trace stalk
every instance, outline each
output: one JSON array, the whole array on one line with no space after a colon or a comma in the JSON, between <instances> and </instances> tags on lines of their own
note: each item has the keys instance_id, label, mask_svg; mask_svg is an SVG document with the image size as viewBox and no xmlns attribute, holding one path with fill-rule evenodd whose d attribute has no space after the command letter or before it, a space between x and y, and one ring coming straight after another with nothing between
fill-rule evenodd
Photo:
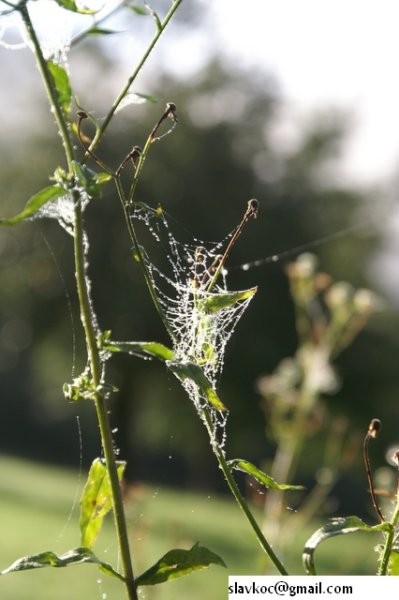
<instances>
[{"instance_id":1,"label":"stalk","mask_svg":"<svg viewBox=\"0 0 399 600\"><path fill-rule=\"evenodd\" d=\"M33 46L34 53L41 76L47 93L51 108L53 109L55 118L64 148L66 158L70 171L72 170L73 152L73 148L69 134L68 127L62 110L58 100L56 91L44 57L29 14L26 4L21 4L17 9L19 10L28 34Z\"/></svg>"},{"instance_id":2,"label":"stalk","mask_svg":"<svg viewBox=\"0 0 399 600\"><path fill-rule=\"evenodd\" d=\"M281 575L288 575L287 571L279 559L263 534L246 501L243 497L233 476L230 468L226 460L223 452L217 443L214 443L214 429L211 418L209 408L205 405L201 410L201 415L208 431L213 451L226 480L230 490L253 530L260 546L270 559Z\"/></svg>"},{"instance_id":3,"label":"stalk","mask_svg":"<svg viewBox=\"0 0 399 600\"><path fill-rule=\"evenodd\" d=\"M173 2L163 21L161 22L157 20L157 31L136 67L119 94L115 100L110 110L106 116L102 124L96 132L95 136L90 146L90 150L93 151L97 146L120 104L124 98L146 62L157 43L163 32L173 17L183 0L173 0Z\"/></svg>"},{"instance_id":4,"label":"stalk","mask_svg":"<svg viewBox=\"0 0 399 600\"><path fill-rule=\"evenodd\" d=\"M98 390L95 394L94 400L104 454L110 481L112 496L113 511L126 589L129 600L138 600L133 571L128 540L127 528L113 445L112 436L104 395L100 392L102 371L99 351L96 338L96 328L91 308L88 281L86 276L85 263L84 234L82 212L78 194L74 191L74 249L75 273L81 318L85 336L93 387ZM53 110L62 140L70 173L72 172L73 148L64 114L59 104L56 91L26 6L24 3L19 9L29 36L32 42L37 62L51 106Z\"/></svg>"},{"instance_id":5,"label":"stalk","mask_svg":"<svg viewBox=\"0 0 399 600\"><path fill-rule=\"evenodd\" d=\"M399 522L399 485L396 497L396 505L390 523L391 527L390 531L386 534L384 547L381 561L379 569L377 574L382 576L387 575L388 566L394 540L395 532Z\"/></svg>"},{"instance_id":6,"label":"stalk","mask_svg":"<svg viewBox=\"0 0 399 600\"><path fill-rule=\"evenodd\" d=\"M104 395L99 391L94 395L94 400L106 465L108 471L112 493L113 511L125 583L129 600L138 600L137 591L135 585L122 497L114 451L110 425ZM100 389L101 381L101 363L96 338L96 330L93 322L90 304L90 300L85 270L85 254L83 242L83 223L80 204L75 202L74 243L75 263L77 288L82 322L85 334L88 353L93 386L96 389Z\"/></svg>"},{"instance_id":7,"label":"stalk","mask_svg":"<svg viewBox=\"0 0 399 600\"><path fill-rule=\"evenodd\" d=\"M115 177L115 183L122 207L128 232L130 238L142 269L145 281L153 303L171 340L174 341L174 336L171 327L159 302L149 272L139 245L136 232L130 218L127 207L127 204L121 182L119 177Z\"/></svg>"}]
</instances>

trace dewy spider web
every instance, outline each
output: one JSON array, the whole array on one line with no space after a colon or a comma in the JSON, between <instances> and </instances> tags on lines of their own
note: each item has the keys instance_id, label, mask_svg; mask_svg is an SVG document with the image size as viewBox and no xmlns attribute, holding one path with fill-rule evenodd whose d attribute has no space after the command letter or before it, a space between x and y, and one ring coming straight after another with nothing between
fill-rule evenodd
<instances>
[{"instance_id":1,"label":"dewy spider web","mask_svg":"<svg viewBox=\"0 0 399 600\"><path fill-rule=\"evenodd\" d=\"M143 222L158 245L162 247L167 259L166 271L155 265L143 248L140 248L150 279L161 309L169 326L173 338L174 362L184 365L194 365L200 368L215 392L223 364L226 345L237 324L247 307L256 289L234 292L228 291L225 274L223 268L217 281L213 281L217 269L224 251L237 230L234 230L220 243L204 242L195 239L190 243L181 243L174 236L170 228L164 212L161 208L153 209L143 204L137 203L131 214L131 219ZM205 404L210 409L214 432L214 439L216 443L216 430L221 434L224 441L225 414L209 405L209 400L201 387L191 377L182 377L175 371L182 384L200 415Z\"/></svg>"}]
</instances>

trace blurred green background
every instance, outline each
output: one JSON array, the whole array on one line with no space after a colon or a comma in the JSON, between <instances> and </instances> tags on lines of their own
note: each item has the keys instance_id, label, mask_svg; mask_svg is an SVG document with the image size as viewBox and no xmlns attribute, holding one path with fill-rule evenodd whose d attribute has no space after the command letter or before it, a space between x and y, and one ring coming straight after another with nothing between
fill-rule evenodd
<instances>
[{"instance_id":1,"label":"blurred green background","mask_svg":"<svg viewBox=\"0 0 399 600\"><path fill-rule=\"evenodd\" d=\"M317 254L321 269L358 287L369 287L384 295L370 275L370 265L384 248L384 231L374 217L376 203L380 215L393 210L382 189L361 189L340 185L333 173L350 125L348 116L330 108L308 117L296 143L284 148L275 143L272 130L285 103L273 74L243 71L211 51L203 66L187 76L162 61L163 46L178 36L206 34L206 21L200 4L188 3L137 83L136 90L156 97L157 103L133 104L118 114L98 150L103 161L116 167L133 144L142 144L169 100L177 104L179 123L175 131L153 147L139 185L138 199L156 207L159 203L171 215L174 234L182 239L220 240L239 223L249 197L259 199L259 219L250 223L230 257L229 287L236 290L257 285L259 290L229 344L219 393L230 410L227 446L229 456L242 456L259 464L273 457L273 445L267 438L255 380L272 371L283 357L293 355L296 345L293 308L284 267L305 247ZM51 547L71 507L77 476L60 468L85 469L101 449L92 405L66 403L61 386L85 367L84 345L75 298L71 238L54 222L41 220L0 231L0 359L1 409L0 425L2 528L9 526L12 542L0 558L3 566L21 554ZM111 361L110 380L118 389L111 406L116 445L128 463L126 475L131 486L143 485L144 518L138 524L154 519L147 527L162 537L161 521L171 536L185 501L188 507L212 506L210 513L228 518L217 540L208 516L210 548L232 554L231 563L239 572L257 571L258 552L236 509L218 498L227 491L207 442L207 436L177 381L158 363L117 356ZM326 400L331 413L349 419L348 434L356 440L350 469L345 470L333 491L332 513L369 515L369 501L362 464L360 433L365 431L372 416L383 420L383 435L373 449L373 461L382 466L386 449L398 440L399 373L397 366L399 335L397 307L384 297L384 307L336 363L342 384L338 393ZM48 184L48 177L62 161L60 144L29 51L9 52L0 46L3 125L0 146L1 216L16 214L32 194ZM129 243L115 191L109 184L102 199L91 203L85 215L90 242L90 274L95 307L101 329L112 329L113 339L168 341L150 301L138 266L131 260ZM80 105L101 118L129 73L130 58L123 55L123 39L106 41L93 37L73 48L70 54L71 80ZM207 543L200 519L187 508L179 538ZM318 440L313 441L297 476L300 482L311 482L317 468ZM133 28L143 49L151 26L133 13L116 22L123 29ZM275 255L280 258L244 272L234 266ZM53 471L11 461L12 456L57 466ZM26 597L8 584L7 599ZM28 586L37 573L21 576ZM68 573L63 573L68 591L72 581ZM151 598L168 598L156 590ZM42 476L49 487L38 489ZM177 494L162 487L184 489ZM67 548L66 533L60 545Z\"/></svg>"}]
</instances>

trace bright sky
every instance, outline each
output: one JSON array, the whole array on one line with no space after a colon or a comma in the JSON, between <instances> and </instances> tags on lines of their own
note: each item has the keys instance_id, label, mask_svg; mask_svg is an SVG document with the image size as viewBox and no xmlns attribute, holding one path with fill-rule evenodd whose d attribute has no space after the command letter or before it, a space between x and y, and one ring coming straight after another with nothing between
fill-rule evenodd
<instances>
[{"instance_id":1,"label":"bright sky","mask_svg":"<svg viewBox=\"0 0 399 600\"><path fill-rule=\"evenodd\" d=\"M348 111L352 121L353 132L347 143L342 172L357 183L366 183L392 176L399 163L399 0L198 0L207 18L205 24L197 29L191 39L185 36L173 44L164 39L162 49L170 63L176 63L176 71L181 72L182 65L192 70L203 63L205 55L216 45L218 53L226 52L240 65L261 67L275 75L281 87L283 98L289 102L285 125L287 131L314 108L337 107ZM44 5L48 29L53 28L49 6L56 7L54 2L50 2L32 2L34 10ZM136 36L131 36L132 45L140 43ZM108 7L114 4L116 0L101 3ZM153 0L149 3L158 8L157 0ZM67 20L63 14L63 28Z\"/></svg>"},{"instance_id":2,"label":"bright sky","mask_svg":"<svg viewBox=\"0 0 399 600\"><path fill-rule=\"evenodd\" d=\"M242 1L222 0L202 0L204 9L212 13L220 46L228 49L229 54L238 61L248 65L260 65L275 73L282 87L283 95L292 102L295 113L321 106L338 106L348 110L354 120L354 132L346 154L346 170L355 180L371 181L391 174L399 164L399 2L395 0L249 0Z\"/></svg>"}]
</instances>

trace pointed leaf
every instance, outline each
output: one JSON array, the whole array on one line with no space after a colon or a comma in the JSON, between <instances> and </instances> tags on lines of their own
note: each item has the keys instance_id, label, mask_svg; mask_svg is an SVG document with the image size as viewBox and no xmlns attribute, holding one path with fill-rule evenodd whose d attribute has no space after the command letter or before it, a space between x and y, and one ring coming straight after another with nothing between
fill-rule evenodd
<instances>
[{"instance_id":1,"label":"pointed leaf","mask_svg":"<svg viewBox=\"0 0 399 600\"><path fill-rule=\"evenodd\" d=\"M178 549L174 549L168 552L156 563L136 579L136 584L139 586L159 584L191 573L208 567L212 564L216 564L221 566L226 567L224 561L216 554L204 547L195 544L190 550Z\"/></svg>"},{"instance_id":2,"label":"pointed leaf","mask_svg":"<svg viewBox=\"0 0 399 600\"><path fill-rule=\"evenodd\" d=\"M58 555L51 551L47 551L34 555L24 557L19 559L13 563L0 574L3 575L13 572L46 567L64 567L77 564L88 563L92 563L97 564L100 569L108 575L116 577L123 581L123 577L110 565L98 559L90 549L82 547L71 550L61 555Z\"/></svg>"},{"instance_id":3,"label":"pointed leaf","mask_svg":"<svg viewBox=\"0 0 399 600\"><path fill-rule=\"evenodd\" d=\"M216 392L213 388L211 383L204 373L200 366L194 363L188 362L167 361L168 368L181 380L190 379L196 384L201 392L207 399L214 408L220 411L227 411L227 409L222 402Z\"/></svg>"},{"instance_id":4,"label":"pointed leaf","mask_svg":"<svg viewBox=\"0 0 399 600\"><path fill-rule=\"evenodd\" d=\"M29 199L22 211L13 217L6 219L0 219L0 225L13 225L32 217L47 203L56 199L66 194L65 190L61 187L57 185L53 185L45 188L40 191Z\"/></svg>"},{"instance_id":5,"label":"pointed leaf","mask_svg":"<svg viewBox=\"0 0 399 600\"><path fill-rule=\"evenodd\" d=\"M301 490L305 489L304 486L298 485L280 484L275 481L272 477L266 474L250 462L246 460L238 459L228 460L228 465L234 469L242 471L247 473L256 479L259 483L263 484L267 488L281 491L290 490Z\"/></svg>"},{"instance_id":6,"label":"pointed leaf","mask_svg":"<svg viewBox=\"0 0 399 600\"><path fill-rule=\"evenodd\" d=\"M214 313L224 309L229 308L233 306L238 302L246 300L252 298L255 293L256 293L257 289L256 287L250 289L241 291L229 292L225 292L218 294L214 294L206 299L204 302L204 308L207 313Z\"/></svg>"},{"instance_id":7,"label":"pointed leaf","mask_svg":"<svg viewBox=\"0 0 399 600\"><path fill-rule=\"evenodd\" d=\"M388 532L392 527L390 523L383 523L372 526L365 524L361 519L356 516L333 518L322 527L315 532L307 541L304 549L302 557L305 570L310 575L316 575L314 560L314 552L318 545L323 541L331 537L353 533L359 531L364 531L370 533L382 531Z\"/></svg>"},{"instance_id":8,"label":"pointed leaf","mask_svg":"<svg viewBox=\"0 0 399 600\"><path fill-rule=\"evenodd\" d=\"M50 72L53 78L54 83L58 98L60 104L65 113L69 113L71 107L72 91L70 86L69 79L68 75L65 69L60 65L52 61L47 61L47 65Z\"/></svg>"},{"instance_id":9,"label":"pointed leaf","mask_svg":"<svg viewBox=\"0 0 399 600\"><path fill-rule=\"evenodd\" d=\"M148 357L157 358L163 361L172 360L175 355L174 351L160 343L156 342L125 342L107 341L102 346L103 349L111 352L123 352L141 357L148 358Z\"/></svg>"},{"instance_id":10,"label":"pointed leaf","mask_svg":"<svg viewBox=\"0 0 399 600\"><path fill-rule=\"evenodd\" d=\"M96 27L98 26L94 26L88 30L87 33L89 35L110 35L114 34L119 33L118 31L104 28Z\"/></svg>"},{"instance_id":11,"label":"pointed leaf","mask_svg":"<svg viewBox=\"0 0 399 600\"><path fill-rule=\"evenodd\" d=\"M94 14L99 11L95 10L92 10L87 8L79 7L74 0L55 0L59 6L66 9L67 10L81 14Z\"/></svg>"},{"instance_id":12,"label":"pointed leaf","mask_svg":"<svg viewBox=\"0 0 399 600\"><path fill-rule=\"evenodd\" d=\"M112 496L110 482L108 472L106 466L102 460L97 458L93 462L91 466L86 484L80 501L81 507L80 521L81 541L82 545L89 548L92 547L101 529L104 517L112 509ZM126 463L120 463L117 468L119 480L121 480Z\"/></svg>"}]
</instances>

